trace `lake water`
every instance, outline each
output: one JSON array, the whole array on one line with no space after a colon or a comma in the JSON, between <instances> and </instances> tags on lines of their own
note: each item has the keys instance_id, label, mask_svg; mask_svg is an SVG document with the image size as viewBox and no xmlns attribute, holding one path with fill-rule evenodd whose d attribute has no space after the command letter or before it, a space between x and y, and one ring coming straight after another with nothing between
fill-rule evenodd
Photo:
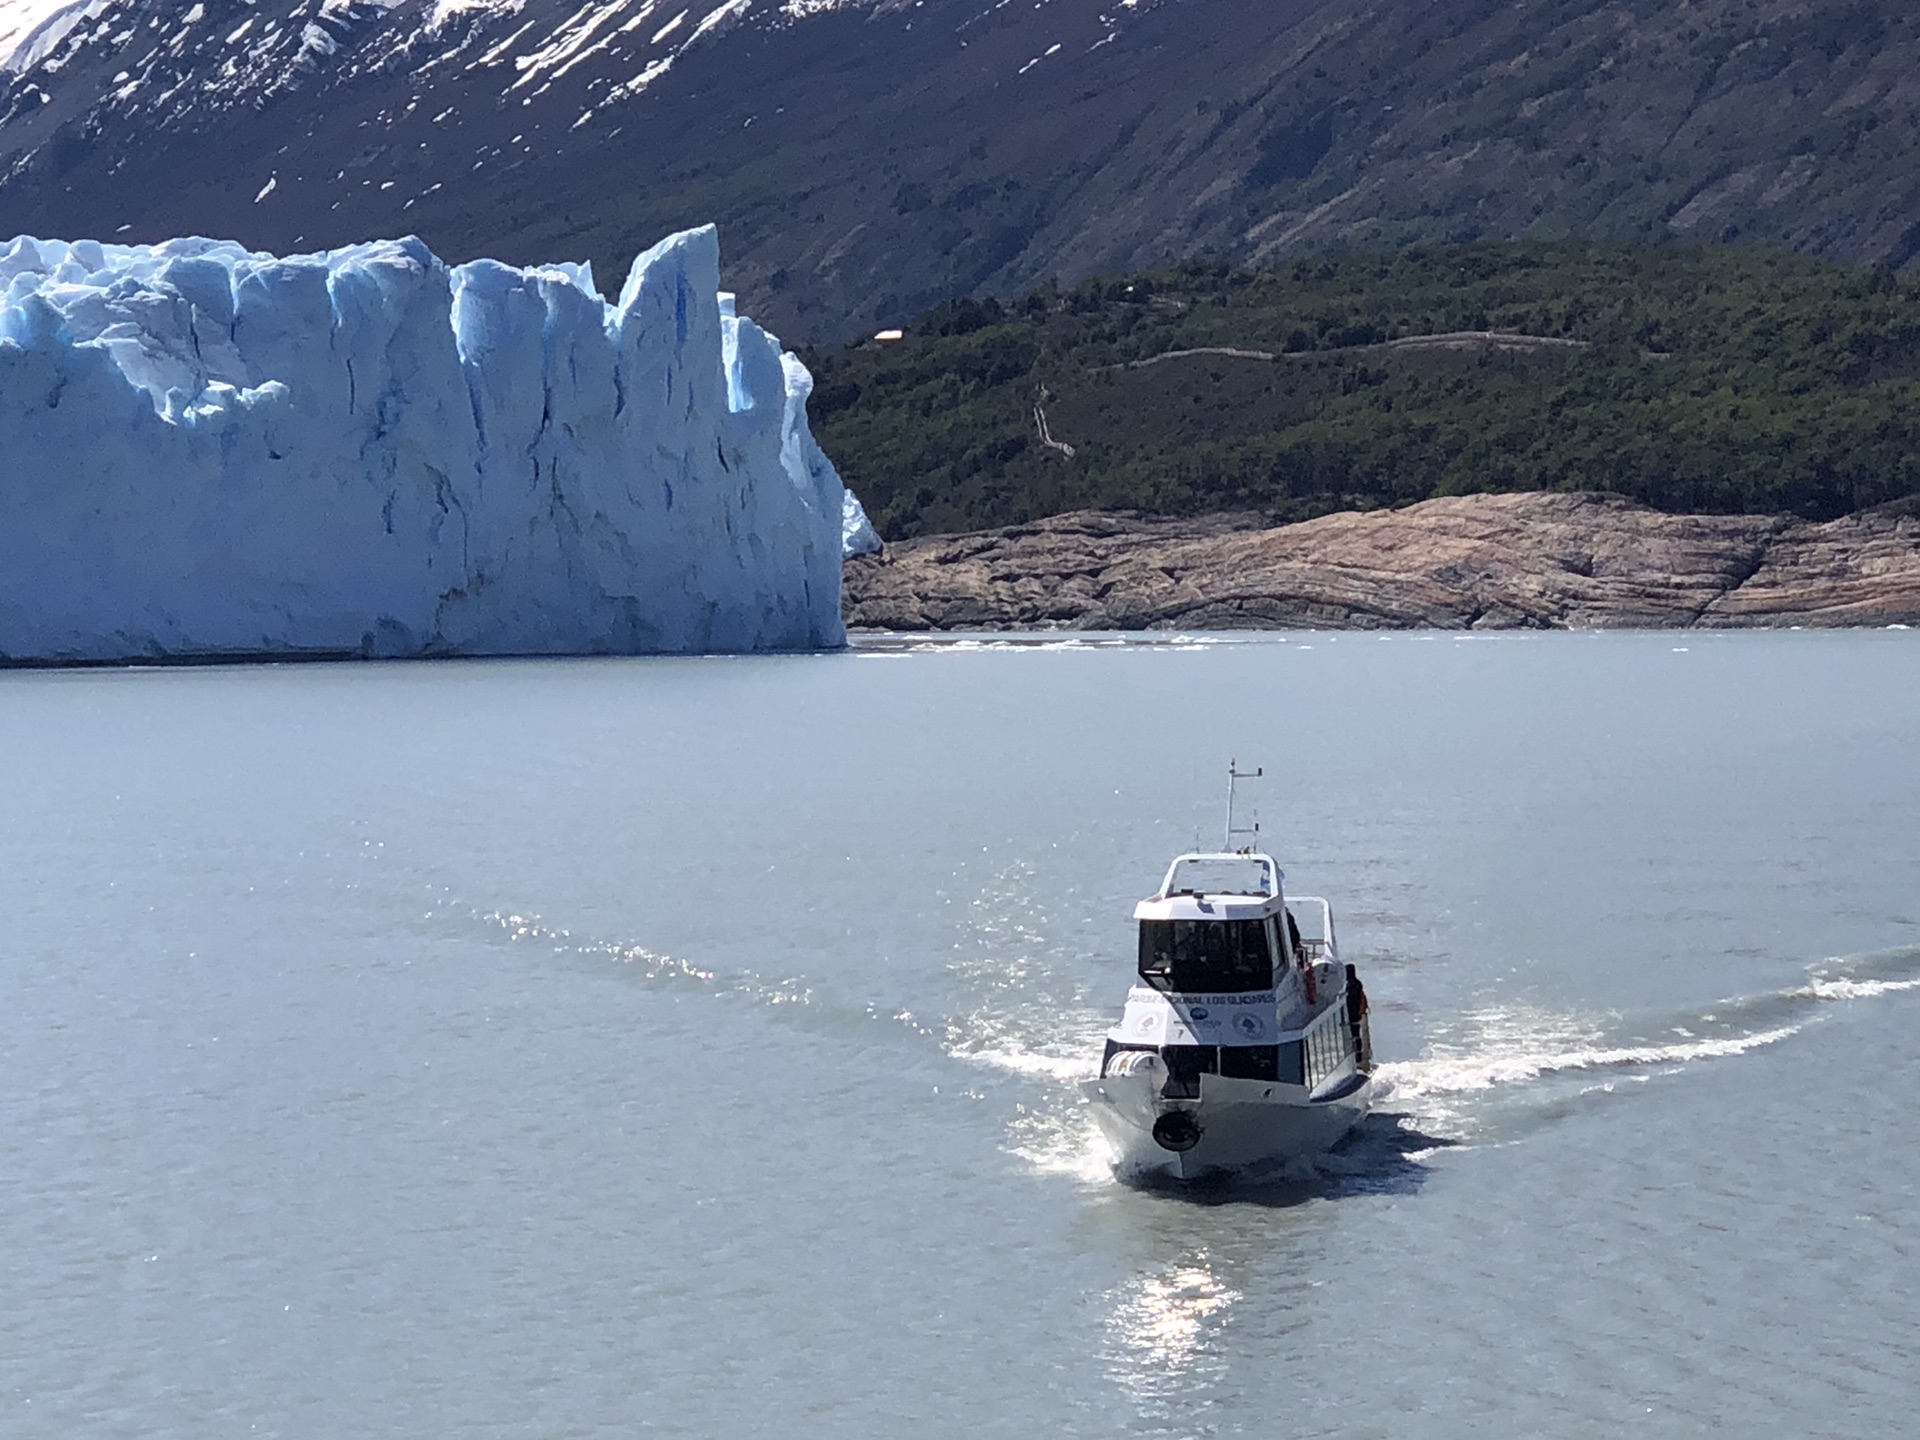
<instances>
[{"instance_id":1,"label":"lake water","mask_svg":"<svg viewBox=\"0 0 1920 1440\"><path fill-rule=\"evenodd\" d=\"M9 1436L991 1437L1912 1434L1919 1318L1920 634L1218 637L1157 643L885 644L814 657L0 674L0 907L0 1433ZM1327 894L1368 987L1392 1098L1350 1146L1282 1186L1178 1198L1112 1184L1075 1093L1130 982L1131 908L1181 847L1217 840L1227 759L1268 770L1245 794L1297 892Z\"/></svg>"}]
</instances>

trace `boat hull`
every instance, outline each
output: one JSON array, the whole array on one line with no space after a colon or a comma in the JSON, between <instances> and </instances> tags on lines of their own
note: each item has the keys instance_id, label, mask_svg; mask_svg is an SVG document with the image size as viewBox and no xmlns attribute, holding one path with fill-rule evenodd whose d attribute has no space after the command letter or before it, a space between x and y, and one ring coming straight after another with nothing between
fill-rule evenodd
<instances>
[{"instance_id":1,"label":"boat hull","mask_svg":"<svg viewBox=\"0 0 1920 1440\"><path fill-rule=\"evenodd\" d=\"M1131 1182L1186 1181L1214 1177L1254 1178L1284 1170L1289 1164L1325 1152L1350 1131L1367 1113L1375 1090L1371 1076L1349 1072L1310 1096L1303 1087L1206 1075L1198 1101L1165 1100L1160 1093L1164 1071L1089 1080L1083 1087L1097 1124L1112 1151L1116 1176Z\"/></svg>"}]
</instances>

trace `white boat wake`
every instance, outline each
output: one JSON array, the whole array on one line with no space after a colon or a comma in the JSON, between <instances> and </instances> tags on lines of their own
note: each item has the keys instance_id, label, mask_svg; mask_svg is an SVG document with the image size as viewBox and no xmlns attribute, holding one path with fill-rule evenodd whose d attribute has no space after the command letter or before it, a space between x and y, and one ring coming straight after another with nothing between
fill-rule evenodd
<instances>
[{"instance_id":1,"label":"white boat wake","mask_svg":"<svg viewBox=\"0 0 1920 1440\"><path fill-rule=\"evenodd\" d=\"M1700 1013L1669 1022L1662 1037L1614 1037L1607 1030L1619 1017L1595 1020L1519 1007L1496 1007L1467 1013L1448 1026L1420 1058L1382 1064L1383 1102L1441 1122L1466 1121L1472 1096L1509 1090L1536 1095L1549 1086L1548 1099L1565 1095L1564 1079L1585 1090L1610 1090L1617 1081L1640 1082L1699 1063L1744 1055L1783 1042L1817 1021L1824 1006L1892 996L1920 988L1920 946L1815 961L1804 984L1721 1002Z\"/></svg>"},{"instance_id":2,"label":"white boat wake","mask_svg":"<svg viewBox=\"0 0 1920 1440\"><path fill-rule=\"evenodd\" d=\"M1742 1054L1783 1040L1797 1032L1799 1026L1786 1026L1745 1036L1633 1046L1532 1047L1520 1040L1512 1050L1497 1047L1463 1053L1441 1051L1414 1061L1383 1063L1379 1072L1388 1085L1383 1100L1409 1101L1431 1096L1458 1094L1530 1082L1557 1075L1606 1069L1653 1069ZM1480 1018L1505 1019L1504 1013L1496 1011Z\"/></svg>"},{"instance_id":3,"label":"white boat wake","mask_svg":"<svg viewBox=\"0 0 1920 1440\"><path fill-rule=\"evenodd\" d=\"M1484 1142L1507 1130L1516 1110L1542 1117L1570 1098L1611 1094L1619 1087L1776 1046L1817 1022L1828 1008L1920 992L1920 945L1827 959L1810 964L1803 984L1716 1003L1694 1014L1669 1018L1657 1033L1623 1034L1619 1016L1579 1016L1528 1006L1492 1006L1437 1023L1424 1055L1379 1065L1380 1105L1442 1144ZM821 1014L820 996L803 981L712 969L635 944L580 937L526 914L476 908L464 914L505 939L621 964L646 984L778 1008L807 1028L881 1019L919 1036L938 1038L947 1057L1016 1083L1005 1148L1037 1172L1100 1186L1112 1181L1111 1153L1078 1094L1079 1083L1097 1074L1106 1013L1060 995L1045 1007L1021 1003L1001 984L964 1018L921 1020L909 1014ZM1337 1152L1315 1166L1324 1178L1348 1177L1354 1165ZM1397 1164L1427 1152L1388 1147Z\"/></svg>"},{"instance_id":4,"label":"white boat wake","mask_svg":"<svg viewBox=\"0 0 1920 1440\"><path fill-rule=\"evenodd\" d=\"M1402 1115L1419 1130L1455 1143L1482 1141L1507 1128L1491 1119L1490 1106L1511 1114L1511 1104L1529 1112L1582 1095L1602 1095L1700 1064L1747 1055L1785 1042L1818 1020L1826 1007L1920 992L1920 946L1824 960L1809 966L1806 983L1752 996L1733 998L1667 1023L1666 1037L1621 1036L1618 1017L1581 1017L1529 1007L1492 1007L1463 1014L1446 1023L1423 1056L1381 1064L1382 1109ZM1018 1103L1008 1148L1039 1172L1094 1183L1108 1180L1109 1151L1071 1089L1096 1071L1100 1021L1089 1016L1084 1035L1041 1037L1024 1046L1002 1031L994 1048L948 1050L954 1057L1012 1076L1048 1082L1046 1090ZM1314 1163L1321 1177L1338 1179L1353 1171L1352 1158L1337 1152ZM1396 1161L1420 1159L1427 1152L1400 1148L1386 1152Z\"/></svg>"}]
</instances>

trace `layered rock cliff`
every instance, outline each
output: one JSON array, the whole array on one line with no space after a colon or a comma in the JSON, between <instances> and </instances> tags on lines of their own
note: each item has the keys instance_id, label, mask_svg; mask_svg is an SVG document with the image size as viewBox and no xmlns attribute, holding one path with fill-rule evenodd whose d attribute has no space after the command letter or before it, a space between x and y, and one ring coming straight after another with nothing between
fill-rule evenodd
<instances>
[{"instance_id":1,"label":"layered rock cliff","mask_svg":"<svg viewBox=\"0 0 1920 1440\"><path fill-rule=\"evenodd\" d=\"M1529 493L1442 498L1396 510L1342 513L1277 528L1245 515L1182 520L1081 512L1001 530L904 542L847 563L845 617L855 629L1628 628L1920 625L1920 512L1910 502L1818 524L1783 516L1670 515L1606 495Z\"/></svg>"}]
</instances>

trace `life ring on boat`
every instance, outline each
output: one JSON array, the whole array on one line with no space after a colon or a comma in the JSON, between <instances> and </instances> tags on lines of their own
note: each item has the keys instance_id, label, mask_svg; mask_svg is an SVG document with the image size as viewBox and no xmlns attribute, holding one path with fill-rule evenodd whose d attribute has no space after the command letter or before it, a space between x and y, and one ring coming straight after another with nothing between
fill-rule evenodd
<instances>
[{"instance_id":1,"label":"life ring on boat","mask_svg":"<svg viewBox=\"0 0 1920 1440\"><path fill-rule=\"evenodd\" d=\"M1154 1122L1151 1133L1155 1143L1164 1149L1176 1153L1184 1153L1194 1148L1201 1139L1202 1131L1198 1122L1191 1113L1183 1110L1173 1110L1162 1114Z\"/></svg>"}]
</instances>

